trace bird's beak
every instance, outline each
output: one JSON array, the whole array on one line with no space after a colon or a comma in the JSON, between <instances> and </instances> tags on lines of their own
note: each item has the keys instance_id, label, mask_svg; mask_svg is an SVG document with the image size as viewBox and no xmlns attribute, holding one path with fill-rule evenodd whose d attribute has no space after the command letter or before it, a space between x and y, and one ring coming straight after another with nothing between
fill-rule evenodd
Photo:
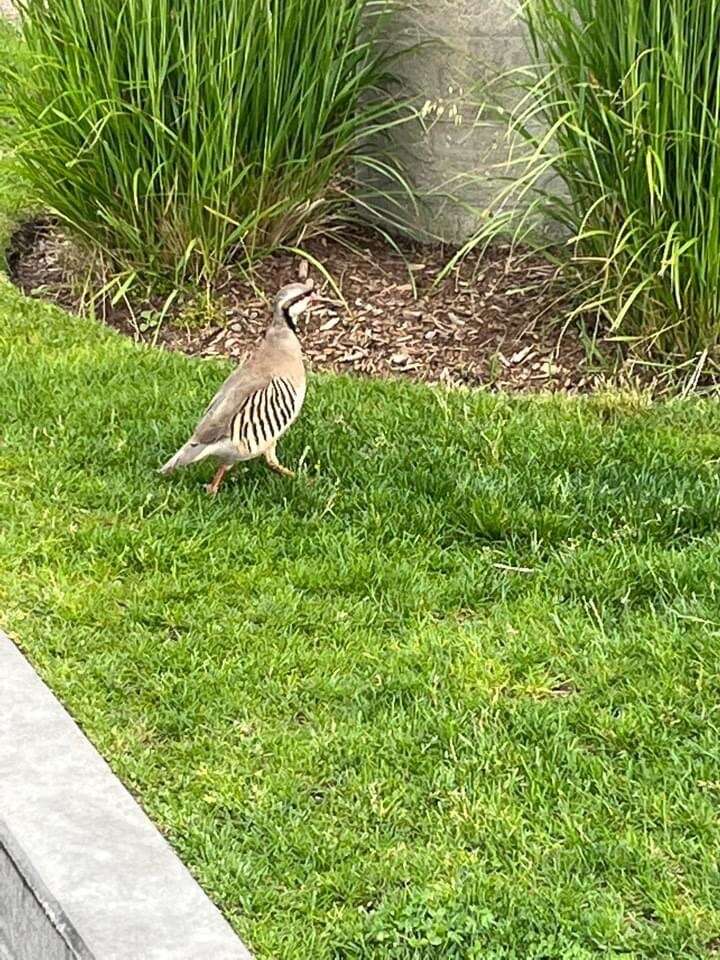
<instances>
[{"instance_id":1,"label":"bird's beak","mask_svg":"<svg viewBox=\"0 0 720 960\"><path fill-rule=\"evenodd\" d=\"M320 304L339 304L336 300L313 293L310 297L310 305L313 306Z\"/></svg>"},{"instance_id":2,"label":"bird's beak","mask_svg":"<svg viewBox=\"0 0 720 960\"><path fill-rule=\"evenodd\" d=\"M310 293L308 300L308 308L312 309L312 308L321 304L331 304L338 305L339 302L330 298L322 296L321 294L314 292L314 282L312 277L305 282L305 287Z\"/></svg>"},{"instance_id":3,"label":"bird's beak","mask_svg":"<svg viewBox=\"0 0 720 960\"><path fill-rule=\"evenodd\" d=\"M327 302L327 300L318 294L312 293L309 299L309 307L311 308L316 306Z\"/></svg>"}]
</instances>

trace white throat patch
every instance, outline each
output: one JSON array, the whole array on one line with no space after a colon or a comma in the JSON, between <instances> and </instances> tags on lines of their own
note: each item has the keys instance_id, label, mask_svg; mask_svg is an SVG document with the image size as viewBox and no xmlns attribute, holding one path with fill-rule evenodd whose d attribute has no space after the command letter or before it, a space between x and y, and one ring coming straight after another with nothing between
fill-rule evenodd
<instances>
[{"instance_id":1,"label":"white throat patch","mask_svg":"<svg viewBox=\"0 0 720 960\"><path fill-rule=\"evenodd\" d=\"M288 311L291 317L295 319L309 307L310 297L308 296L293 303L289 306Z\"/></svg>"}]
</instances>

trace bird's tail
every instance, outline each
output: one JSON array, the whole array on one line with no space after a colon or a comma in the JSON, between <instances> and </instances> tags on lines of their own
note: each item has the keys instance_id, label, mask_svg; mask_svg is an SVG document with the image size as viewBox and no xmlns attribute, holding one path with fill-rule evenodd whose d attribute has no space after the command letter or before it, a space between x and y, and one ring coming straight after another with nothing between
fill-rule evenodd
<instances>
[{"instance_id":1,"label":"bird's tail","mask_svg":"<svg viewBox=\"0 0 720 960\"><path fill-rule=\"evenodd\" d=\"M206 454L206 449L205 445L194 441L188 441L185 445L178 450L163 466L159 468L159 473L163 475L168 475L178 468L186 466L203 458Z\"/></svg>"}]
</instances>

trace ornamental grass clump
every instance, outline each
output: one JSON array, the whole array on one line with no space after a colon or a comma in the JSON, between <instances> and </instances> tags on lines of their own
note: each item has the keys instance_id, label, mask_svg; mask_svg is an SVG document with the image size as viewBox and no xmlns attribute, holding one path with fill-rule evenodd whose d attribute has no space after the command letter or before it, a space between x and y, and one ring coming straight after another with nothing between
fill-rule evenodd
<instances>
[{"instance_id":1,"label":"ornamental grass clump","mask_svg":"<svg viewBox=\"0 0 720 960\"><path fill-rule=\"evenodd\" d=\"M542 221L559 224L571 255L562 264L577 297L577 313L596 316L604 336L620 342L642 361L689 372L696 380L702 370L716 369L720 358L720 5L706 0L528 0L522 15L529 31L534 67L514 74L524 93L510 116L511 133L530 150L514 150L507 182L497 197L490 219L468 246L474 246L513 226L517 237L531 237Z\"/></svg>"},{"instance_id":2,"label":"ornamental grass clump","mask_svg":"<svg viewBox=\"0 0 720 960\"><path fill-rule=\"evenodd\" d=\"M17 156L38 202L50 209L101 253L115 276L128 283L140 274L210 279L232 261L246 267L268 252L336 222L349 198L368 204L368 190L358 186L356 174L365 165L372 173L363 182L382 182L384 208L390 217L397 208L392 192L406 189L398 168L381 154L381 133L404 116L394 96L389 57L374 39L387 13L387 4L356 0L93 0L23 0L23 30L28 56L12 75Z\"/></svg>"}]
</instances>

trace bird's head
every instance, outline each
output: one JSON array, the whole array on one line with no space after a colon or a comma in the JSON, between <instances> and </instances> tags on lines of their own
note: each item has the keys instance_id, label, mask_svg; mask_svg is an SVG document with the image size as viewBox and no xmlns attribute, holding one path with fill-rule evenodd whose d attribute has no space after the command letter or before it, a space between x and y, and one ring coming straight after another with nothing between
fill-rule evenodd
<instances>
[{"instance_id":1,"label":"bird's head","mask_svg":"<svg viewBox=\"0 0 720 960\"><path fill-rule=\"evenodd\" d=\"M321 302L321 298L313 293L314 283L312 279L301 282L296 282L283 286L276 295L274 303L274 319L275 323L287 324L293 332L297 332L297 320L300 315L317 303Z\"/></svg>"}]
</instances>

